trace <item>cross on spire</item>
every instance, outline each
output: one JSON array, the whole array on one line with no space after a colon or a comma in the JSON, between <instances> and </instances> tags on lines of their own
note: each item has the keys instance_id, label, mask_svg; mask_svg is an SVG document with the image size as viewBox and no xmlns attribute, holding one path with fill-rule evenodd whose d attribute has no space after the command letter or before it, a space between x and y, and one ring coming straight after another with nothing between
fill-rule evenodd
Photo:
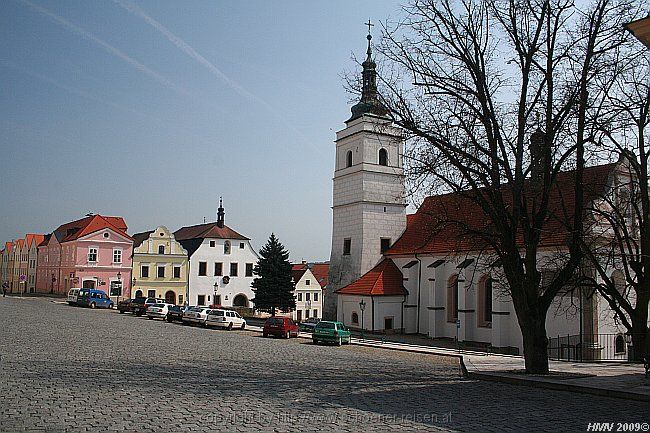
<instances>
[{"instance_id":1,"label":"cross on spire","mask_svg":"<svg viewBox=\"0 0 650 433\"><path fill-rule=\"evenodd\" d=\"M371 27L375 25L373 23L372 25L370 18L367 23L364 24L368 26L368 32L369 36L371 32Z\"/></svg>"}]
</instances>

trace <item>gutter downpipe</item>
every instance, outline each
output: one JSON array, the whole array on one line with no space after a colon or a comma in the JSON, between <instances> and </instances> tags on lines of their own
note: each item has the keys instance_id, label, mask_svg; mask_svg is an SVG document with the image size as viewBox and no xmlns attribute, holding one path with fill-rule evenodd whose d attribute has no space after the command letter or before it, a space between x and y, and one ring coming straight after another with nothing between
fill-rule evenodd
<instances>
[{"instance_id":1,"label":"gutter downpipe","mask_svg":"<svg viewBox=\"0 0 650 433\"><path fill-rule=\"evenodd\" d=\"M416 334L420 334L420 313L421 287L422 263L416 252L415 257L415 258L418 262L418 275L417 298L417 316Z\"/></svg>"},{"instance_id":2,"label":"gutter downpipe","mask_svg":"<svg viewBox=\"0 0 650 433\"><path fill-rule=\"evenodd\" d=\"M371 327L373 335L375 332L375 323L374 319L375 315L375 308L374 299L373 295L370 295L372 311L371 315L372 325Z\"/></svg>"}]
</instances>

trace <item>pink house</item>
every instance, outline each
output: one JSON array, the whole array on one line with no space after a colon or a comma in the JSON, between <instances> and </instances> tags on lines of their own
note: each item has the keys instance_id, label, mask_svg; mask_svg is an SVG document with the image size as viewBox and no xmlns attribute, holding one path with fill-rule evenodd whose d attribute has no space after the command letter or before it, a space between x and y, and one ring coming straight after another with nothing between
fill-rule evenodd
<instances>
[{"instance_id":1,"label":"pink house","mask_svg":"<svg viewBox=\"0 0 650 433\"><path fill-rule=\"evenodd\" d=\"M37 292L63 295L72 287L96 288L104 291L114 299L130 296L133 240L126 232L127 228L124 218L92 215L60 226L39 244L38 251L37 281L36 288Z\"/></svg>"}]
</instances>

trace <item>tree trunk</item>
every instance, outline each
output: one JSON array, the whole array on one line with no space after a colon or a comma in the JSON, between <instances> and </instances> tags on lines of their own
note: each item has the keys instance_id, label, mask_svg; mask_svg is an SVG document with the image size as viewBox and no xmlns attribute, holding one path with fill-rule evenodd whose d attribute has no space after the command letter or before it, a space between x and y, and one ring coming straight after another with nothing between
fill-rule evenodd
<instances>
[{"instance_id":1,"label":"tree trunk","mask_svg":"<svg viewBox=\"0 0 650 433\"><path fill-rule=\"evenodd\" d=\"M545 325L545 316L535 317L532 314L523 320L524 323L520 323L523 339L525 366L525 370L527 374L548 374L549 370L548 355L548 342Z\"/></svg>"},{"instance_id":2,"label":"tree trunk","mask_svg":"<svg viewBox=\"0 0 650 433\"><path fill-rule=\"evenodd\" d=\"M272 307L271 312L272 317L275 317L276 309L275 307Z\"/></svg>"},{"instance_id":3,"label":"tree trunk","mask_svg":"<svg viewBox=\"0 0 650 433\"><path fill-rule=\"evenodd\" d=\"M650 339L649 330L647 326L647 311L646 314L636 314L631 317L632 321L632 346L633 350L631 356L633 362L642 362L645 357L650 357Z\"/></svg>"}]
</instances>

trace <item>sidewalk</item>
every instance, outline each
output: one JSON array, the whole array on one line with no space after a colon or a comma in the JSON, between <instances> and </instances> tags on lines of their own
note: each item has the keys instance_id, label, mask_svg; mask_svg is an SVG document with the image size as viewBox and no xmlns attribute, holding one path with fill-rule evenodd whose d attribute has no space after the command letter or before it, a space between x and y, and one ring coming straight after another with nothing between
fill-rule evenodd
<instances>
[{"instance_id":1,"label":"sidewalk","mask_svg":"<svg viewBox=\"0 0 650 433\"><path fill-rule=\"evenodd\" d=\"M650 379L645 379L643 365L622 363L577 363L557 361L549 361L551 374L547 375L524 375L524 359L520 356L493 354L396 342L356 338L352 344L389 349L456 357L460 360L461 365L469 378L569 391L650 402Z\"/></svg>"}]
</instances>

